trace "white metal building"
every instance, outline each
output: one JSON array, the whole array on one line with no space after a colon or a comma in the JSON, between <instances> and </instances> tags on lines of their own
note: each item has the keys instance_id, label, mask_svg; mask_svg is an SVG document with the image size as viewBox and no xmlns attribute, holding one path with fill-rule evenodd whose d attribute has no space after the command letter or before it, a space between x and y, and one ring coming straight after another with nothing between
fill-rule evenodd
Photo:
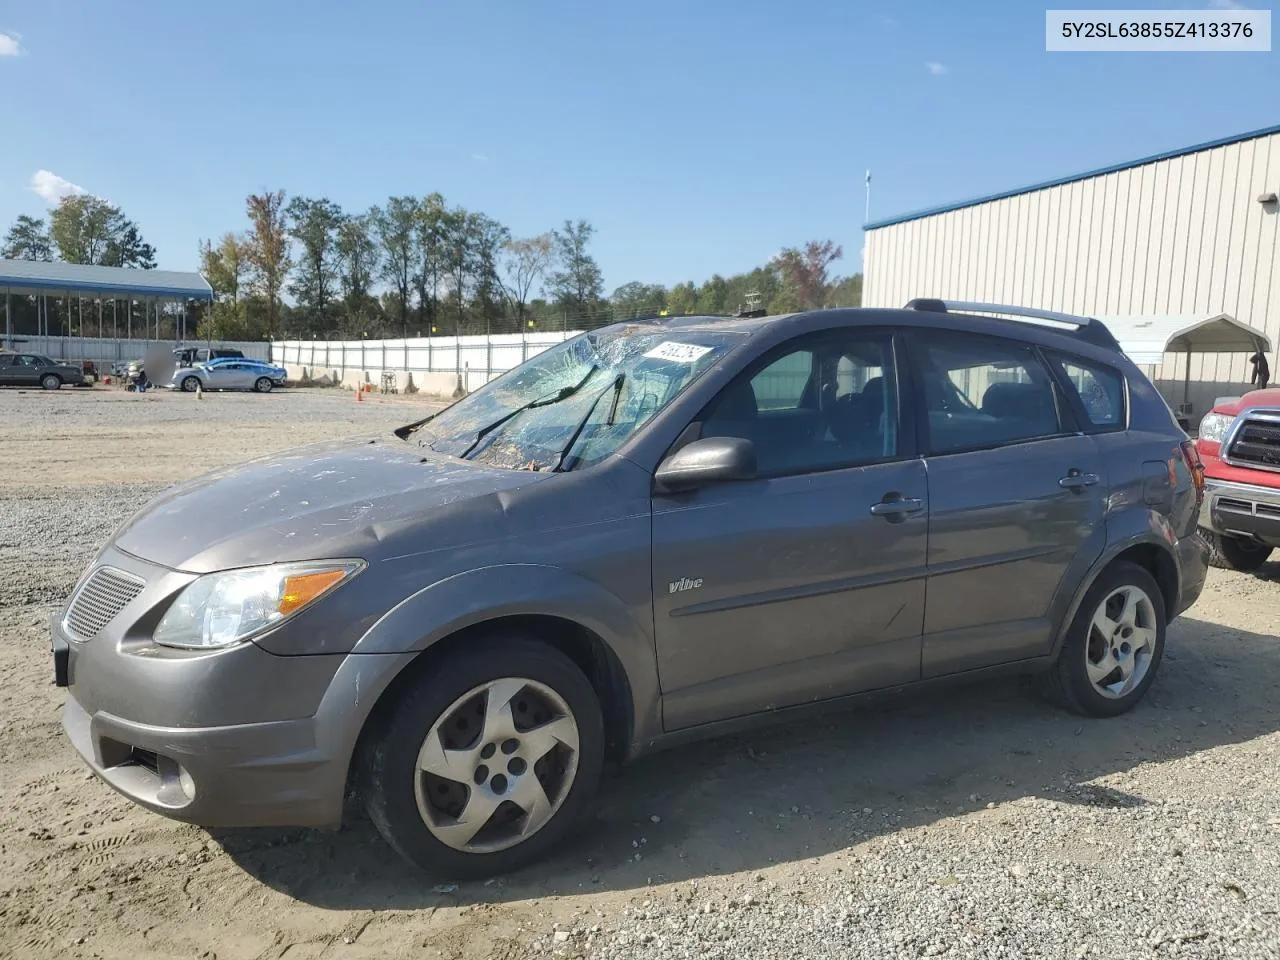
<instances>
[{"instance_id":1,"label":"white metal building","mask_svg":"<svg viewBox=\"0 0 1280 960\"><path fill-rule=\"evenodd\" d=\"M1280 125L990 196L866 224L864 306L901 306L914 297L1004 303L1099 317L1228 317L1266 333L1271 344L1280 343ZM1242 393L1250 379L1248 352L1167 355L1149 371L1170 402L1183 400L1184 378L1189 374L1194 421L1209 408L1215 396ZM1273 378L1280 376L1280 362L1270 357Z\"/></svg>"}]
</instances>

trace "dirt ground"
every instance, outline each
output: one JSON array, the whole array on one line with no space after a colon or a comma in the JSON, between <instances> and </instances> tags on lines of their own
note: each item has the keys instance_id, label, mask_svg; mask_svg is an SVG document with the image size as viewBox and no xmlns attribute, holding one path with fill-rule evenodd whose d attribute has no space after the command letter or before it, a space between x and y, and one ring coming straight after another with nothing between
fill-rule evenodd
<instances>
[{"instance_id":1,"label":"dirt ground","mask_svg":"<svg viewBox=\"0 0 1280 960\"><path fill-rule=\"evenodd\" d=\"M609 774L595 816L556 858L518 876L458 887L422 877L400 863L364 821L337 833L297 831L208 832L145 813L87 774L59 730L63 692L52 686L46 622L89 557L114 528L168 482L304 441L390 428L421 415L422 405L401 398L355 403L351 394L315 390L259 396L132 395L101 388L54 393L0 391L0 915L0 957L356 958L384 957L517 958L549 950L592 956L585 939L551 938L552 930L618 930L652 900L674 905L695 880L699 897L729 896L752 882L802 898L806 877L840 882L845 872L943 837L959 858L978 861L996 856L991 841L1025 797L1079 804L1084 788L1209 809L1233 796L1257 797L1262 835L1223 836L1265 861L1280 832L1280 810L1269 801L1280 765L1280 563L1252 577L1214 571L1202 600L1170 630L1168 654L1153 692L1136 712L1114 721L1086 722L1040 704L1013 682L991 683L676 750ZM1084 869L1109 870L1090 861L1087 820L1061 854ZM1275 875L1241 880L1256 904L1275 900ZM1242 941L1239 956L1265 956L1274 946L1274 917L1257 942ZM1135 862L1129 880L1144 885L1147 871Z\"/></svg>"}]
</instances>

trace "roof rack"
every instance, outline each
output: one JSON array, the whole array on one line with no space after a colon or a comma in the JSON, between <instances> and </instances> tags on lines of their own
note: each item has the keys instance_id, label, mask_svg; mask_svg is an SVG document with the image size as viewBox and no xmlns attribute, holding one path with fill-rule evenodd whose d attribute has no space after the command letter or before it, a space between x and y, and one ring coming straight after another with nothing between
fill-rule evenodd
<instances>
[{"instance_id":1,"label":"roof rack","mask_svg":"<svg viewBox=\"0 0 1280 960\"><path fill-rule=\"evenodd\" d=\"M939 313L958 312L987 314L992 313L1005 315L1019 322L1024 318L1048 321L1071 328L1059 331L1088 343L1120 352L1120 344L1106 327L1095 318L1011 305L963 301L949 301L927 298L914 298L906 304L906 308L919 311Z\"/></svg>"}]
</instances>

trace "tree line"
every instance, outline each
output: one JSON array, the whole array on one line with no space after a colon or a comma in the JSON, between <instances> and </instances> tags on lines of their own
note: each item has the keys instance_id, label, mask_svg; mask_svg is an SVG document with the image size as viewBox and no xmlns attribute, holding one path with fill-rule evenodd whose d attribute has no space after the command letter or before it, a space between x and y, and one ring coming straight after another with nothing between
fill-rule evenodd
<instances>
[{"instance_id":1,"label":"tree line","mask_svg":"<svg viewBox=\"0 0 1280 960\"><path fill-rule=\"evenodd\" d=\"M843 251L831 241L815 241L783 250L767 263L741 274L670 286L636 281L623 284L606 296L602 274L590 250L595 228L581 218L534 236L518 237L489 215L448 203L442 195L396 196L362 212L347 212L328 198L292 196L278 189L246 197L244 228L199 243L200 270L215 292L213 304L188 307L189 326L201 339L348 339L515 332L525 330L591 328L619 320L663 315L776 313L861 303L861 275L837 276L831 272ZM86 194L64 198L46 220L20 216L5 236L0 256L154 269L155 251L118 207Z\"/></svg>"}]
</instances>

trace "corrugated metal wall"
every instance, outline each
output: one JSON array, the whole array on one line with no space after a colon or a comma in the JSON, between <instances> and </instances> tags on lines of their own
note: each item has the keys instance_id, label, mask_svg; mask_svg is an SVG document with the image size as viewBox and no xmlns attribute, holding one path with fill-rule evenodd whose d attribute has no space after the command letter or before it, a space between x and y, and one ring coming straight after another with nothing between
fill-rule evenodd
<instances>
[{"instance_id":1,"label":"corrugated metal wall","mask_svg":"<svg viewBox=\"0 0 1280 960\"><path fill-rule=\"evenodd\" d=\"M1257 202L1259 194L1280 191L1280 134L1273 134L871 230L866 235L864 306L901 306L915 296L1002 302L1082 314L1168 314L1225 312L1270 334L1274 348L1280 343L1280 210ZM1192 400L1199 416L1217 395L1241 393L1249 378L1247 355L1207 355L1191 360ZM1149 371L1170 400L1181 400L1186 358L1167 356L1163 364ZM1280 356L1271 357L1273 375L1280 378Z\"/></svg>"}]
</instances>

